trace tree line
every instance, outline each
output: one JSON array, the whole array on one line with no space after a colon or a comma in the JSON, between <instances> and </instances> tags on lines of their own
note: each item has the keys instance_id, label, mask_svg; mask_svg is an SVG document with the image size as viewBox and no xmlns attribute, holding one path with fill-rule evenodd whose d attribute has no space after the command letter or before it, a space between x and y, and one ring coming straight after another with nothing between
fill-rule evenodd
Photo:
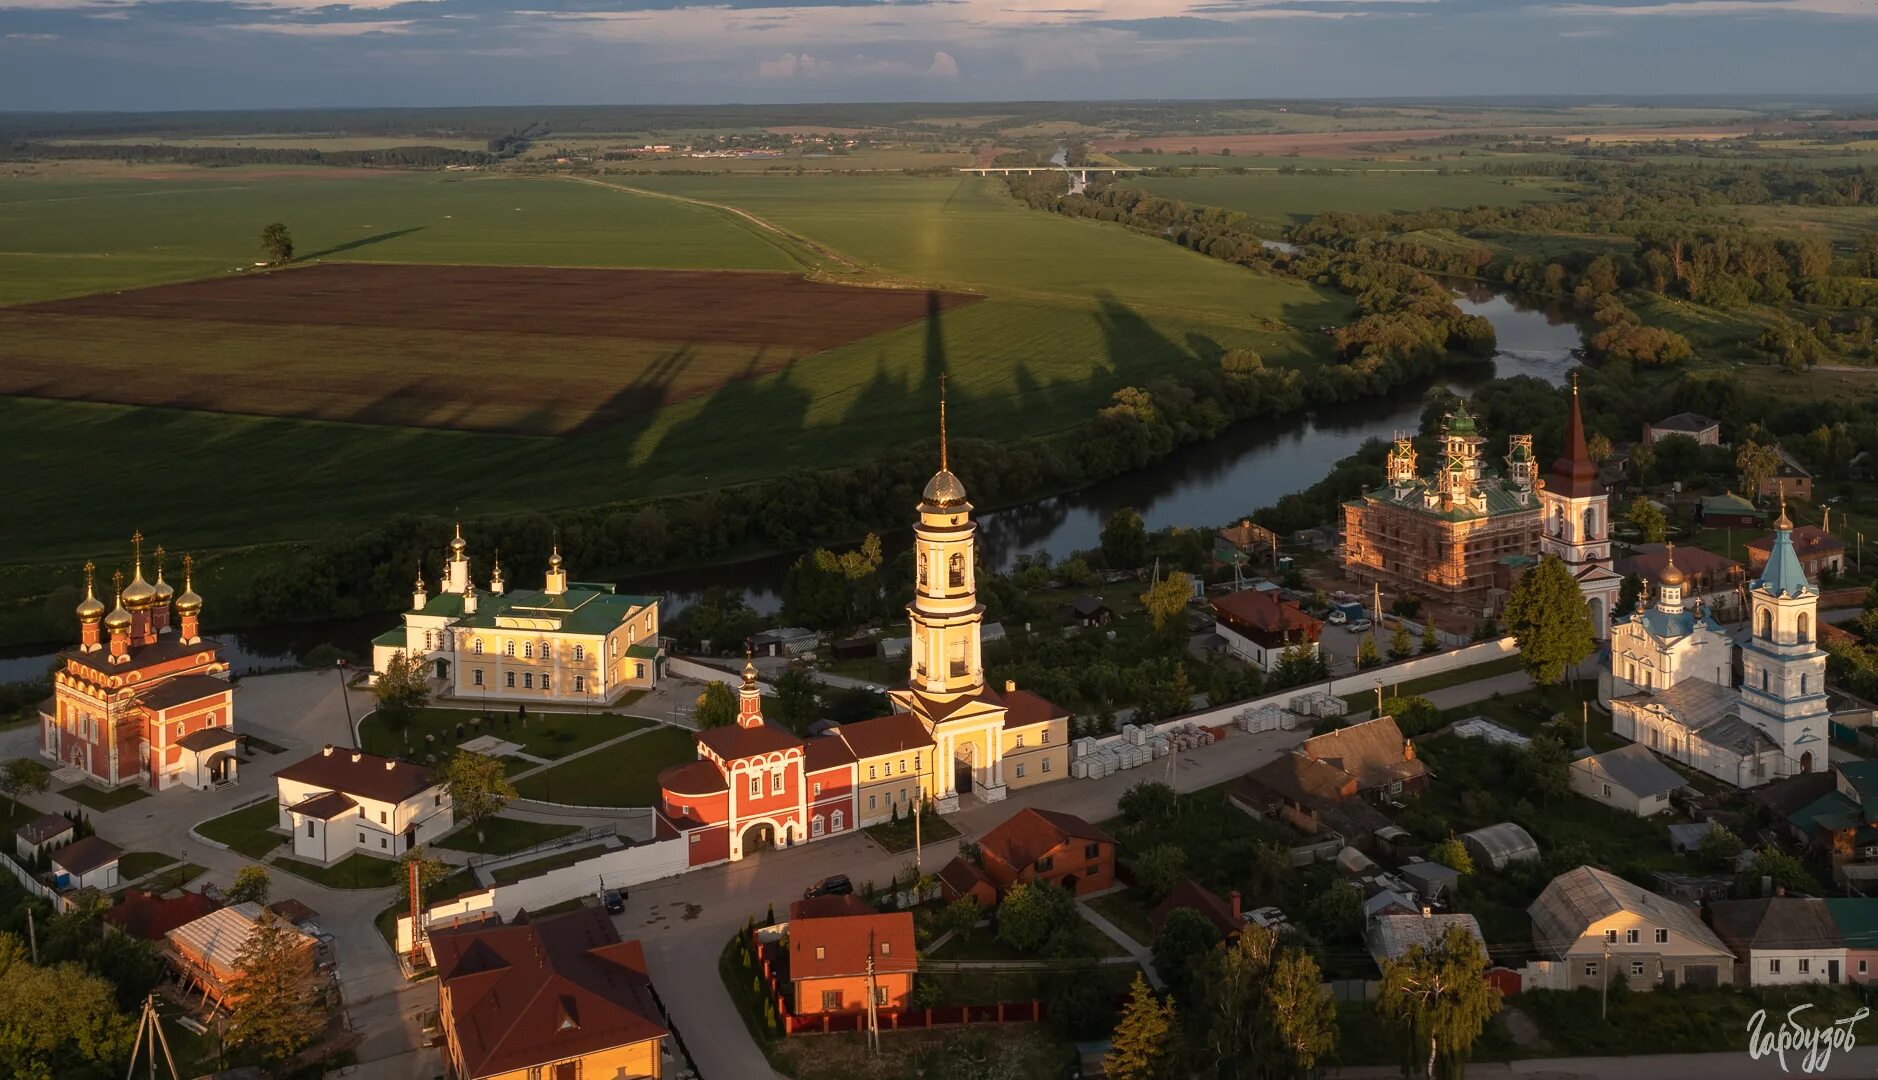
<instances>
[{"instance_id":1,"label":"tree line","mask_svg":"<svg viewBox=\"0 0 1878 1080\"><path fill-rule=\"evenodd\" d=\"M0 158L8 160L82 159L95 160L118 160L130 163L170 163L217 167L273 165L405 168L438 168L454 165L488 165L514 150L510 145L498 149L492 139L491 148L502 152L468 151L436 146L417 145L379 149L341 150L283 147L193 146L166 144L95 144L18 141L0 146Z\"/></svg>"}]
</instances>

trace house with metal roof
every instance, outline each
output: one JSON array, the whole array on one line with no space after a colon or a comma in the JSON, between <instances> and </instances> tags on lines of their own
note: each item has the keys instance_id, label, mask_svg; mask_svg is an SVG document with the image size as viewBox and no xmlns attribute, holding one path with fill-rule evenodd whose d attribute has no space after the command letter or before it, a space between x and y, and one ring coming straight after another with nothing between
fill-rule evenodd
<instances>
[{"instance_id":1,"label":"house with metal roof","mask_svg":"<svg viewBox=\"0 0 1878 1080\"><path fill-rule=\"evenodd\" d=\"M1545 957L1566 964L1568 988L1600 989L1610 980L1622 978L1631 990L1733 984L1735 954L1699 917L1699 908L1663 897L1596 867L1582 866L1555 877L1529 908L1534 946Z\"/></svg>"},{"instance_id":2,"label":"house with metal roof","mask_svg":"<svg viewBox=\"0 0 1878 1080\"><path fill-rule=\"evenodd\" d=\"M1737 958L1736 985L1773 986L1821 982L1836 984L1842 982L1847 947L1824 900L1808 897L1776 896L1763 898L1719 900L1708 904L1708 922L1719 938L1733 950Z\"/></svg>"},{"instance_id":3,"label":"house with metal roof","mask_svg":"<svg viewBox=\"0 0 1878 1080\"><path fill-rule=\"evenodd\" d=\"M1845 981L1865 984L1878 974L1878 897L1834 897L1823 901L1845 948Z\"/></svg>"},{"instance_id":4,"label":"house with metal roof","mask_svg":"<svg viewBox=\"0 0 1878 1080\"><path fill-rule=\"evenodd\" d=\"M122 853L120 848L94 835L77 840L53 851L50 857L54 876L55 887L62 891L90 888L108 891L119 885L119 859Z\"/></svg>"},{"instance_id":5,"label":"house with metal roof","mask_svg":"<svg viewBox=\"0 0 1878 1080\"><path fill-rule=\"evenodd\" d=\"M1458 927L1481 944L1483 955L1486 951L1486 943L1475 915L1460 913L1435 913L1425 909L1415 914L1390 913L1379 915L1370 922L1366 935L1366 943L1378 967L1384 969L1389 962L1402 960L1411 948L1434 948L1450 930Z\"/></svg>"},{"instance_id":6,"label":"house with metal roof","mask_svg":"<svg viewBox=\"0 0 1878 1080\"><path fill-rule=\"evenodd\" d=\"M1683 778L1644 747L1633 743L1619 748L1579 759L1570 764L1570 780L1573 791L1593 800L1638 816L1648 816L1670 810L1670 795L1685 784Z\"/></svg>"},{"instance_id":7,"label":"house with metal roof","mask_svg":"<svg viewBox=\"0 0 1878 1080\"><path fill-rule=\"evenodd\" d=\"M1696 523L1711 528L1734 527L1746 528L1761 525L1765 520L1765 513L1748 499L1729 491L1720 495L1706 495L1698 498L1694 512Z\"/></svg>"},{"instance_id":8,"label":"house with metal roof","mask_svg":"<svg viewBox=\"0 0 1878 1080\"><path fill-rule=\"evenodd\" d=\"M393 657L400 654L421 664L447 695L479 703L608 705L632 691L655 688L666 657L659 640L659 598L618 594L611 583L571 582L557 545L552 549L542 589L509 589L498 555L481 590L471 579L467 545L459 525L447 552L437 593L431 593L420 562L409 609L402 615L402 625L373 640L373 678L381 676Z\"/></svg>"},{"instance_id":9,"label":"house with metal roof","mask_svg":"<svg viewBox=\"0 0 1878 1080\"><path fill-rule=\"evenodd\" d=\"M428 769L410 762L328 745L316 754L282 768L275 775L278 791L279 826L291 836L295 856L326 865L357 852L395 860L414 847L438 840L453 827L453 803L447 789Z\"/></svg>"},{"instance_id":10,"label":"house with metal roof","mask_svg":"<svg viewBox=\"0 0 1878 1080\"><path fill-rule=\"evenodd\" d=\"M35 859L41 851L56 847L69 841L75 833L75 823L68 817L55 813L47 813L15 829L15 852L21 860Z\"/></svg>"},{"instance_id":11,"label":"house with metal roof","mask_svg":"<svg viewBox=\"0 0 1878 1080\"><path fill-rule=\"evenodd\" d=\"M1654 443L1670 436L1684 436L1692 438L1700 445L1719 445L1719 421L1699 414L1682 412L1652 423L1646 423L1643 428L1643 443Z\"/></svg>"}]
</instances>

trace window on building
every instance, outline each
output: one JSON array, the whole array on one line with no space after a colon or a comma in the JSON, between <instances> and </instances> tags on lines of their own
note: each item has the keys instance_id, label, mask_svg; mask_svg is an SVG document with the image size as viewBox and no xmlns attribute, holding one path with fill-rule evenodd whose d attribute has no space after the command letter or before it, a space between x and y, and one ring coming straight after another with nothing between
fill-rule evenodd
<instances>
[{"instance_id":1,"label":"window on building","mask_svg":"<svg viewBox=\"0 0 1878 1080\"><path fill-rule=\"evenodd\" d=\"M1766 693L1769 689L1769 671L1764 668L1761 672L1761 690Z\"/></svg>"},{"instance_id":2,"label":"window on building","mask_svg":"<svg viewBox=\"0 0 1878 1080\"><path fill-rule=\"evenodd\" d=\"M1045 856L1035 861L1035 865L1036 871L1043 872L1049 872L1053 867L1053 856Z\"/></svg>"},{"instance_id":3,"label":"window on building","mask_svg":"<svg viewBox=\"0 0 1878 1080\"><path fill-rule=\"evenodd\" d=\"M1609 929L1604 932L1604 939L1607 944L1616 944L1618 940L1618 932L1614 929Z\"/></svg>"},{"instance_id":4,"label":"window on building","mask_svg":"<svg viewBox=\"0 0 1878 1080\"><path fill-rule=\"evenodd\" d=\"M1638 944L1640 941L1640 930L1636 929L1628 929L1625 933L1625 940L1626 944Z\"/></svg>"},{"instance_id":5,"label":"window on building","mask_svg":"<svg viewBox=\"0 0 1878 1080\"><path fill-rule=\"evenodd\" d=\"M913 759L913 767L915 772L920 771L920 755L916 753Z\"/></svg>"},{"instance_id":6,"label":"window on building","mask_svg":"<svg viewBox=\"0 0 1878 1080\"><path fill-rule=\"evenodd\" d=\"M924 587L928 584L928 559L925 551L918 554L918 564L917 577L919 586Z\"/></svg>"},{"instance_id":7,"label":"window on building","mask_svg":"<svg viewBox=\"0 0 1878 1080\"><path fill-rule=\"evenodd\" d=\"M1666 944L1669 940L1669 930L1665 928L1655 928L1655 943L1660 944Z\"/></svg>"},{"instance_id":8,"label":"window on building","mask_svg":"<svg viewBox=\"0 0 1878 1080\"><path fill-rule=\"evenodd\" d=\"M1781 960L1778 958L1770 958L1768 962L1768 969L1771 974L1779 974L1781 971Z\"/></svg>"},{"instance_id":9,"label":"window on building","mask_svg":"<svg viewBox=\"0 0 1878 1080\"><path fill-rule=\"evenodd\" d=\"M822 790L822 786L821 782L814 782L812 786L812 796L819 796Z\"/></svg>"},{"instance_id":10,"label":"window on building","mask_svg":"<svg viewBox=\"0 0 1878 1080\"><path fill-rule=\"evenodd\" d=\"M433 804L436 808L441 806L441 792L434 795L434 800Z\"/></svg>"},{"instance_id":11,"label":"window on building","mask_svg":"<svg viewBox=\"0 0 1878 1080\"><path fill-rule=\"evenodd\" d=\"M887 941L882 941L880 944L880 952L882 956L891 955L891 943Z\"/></svg>"},{"instance_id":12,"label":"window on building","mask_svg":"<svg viewBox=\"0 0 1878 1080\"><path fill-rule=\"evenodd\" d=\"M785 784L785 773L780 769L770 773L771 783L771 790L772 794L779 794L783 792Z\"/></svg>"},{"instance_id":13,"label":"window on building","mask_svg":"<svg viewBox=\"0 0 1878 1080\"><path fill-rule=\"evenodd\" d=\"M365 844L367 840L366 834L363 832L358 833L358 843L361 845Z\"/></svg>"},{"instance_id":14,"label":"window on building","mask_svg":"<svg viewBox=\"0 0 1878 1080\"><path fill-rule=\"evenodd\" d=\"M878 766L870 765L869 770L869 781L878 779Z\"/></svg>"},{"instance_id":15,"label":"window on building","mask_svg":"<svg viewBox=\"0 0 1878 1080\"><path fill-rule=\"evenodd\" d=\"M1808 686L1808 677L1805 673L1800 676L1799 692L1803 696L1807 694Z\"/></svg>"},{"instance_id":16,"label":"window on building","mask_svg":"<svg viewBox=\"0 0 1878 1080\"><path fill-rule=\"evenodd\" d=\"M870 811L877 810L877 796L870 794L868 807Z\"/></svg>"},{"instance_id":17,"label":"window on building","mask_svg":"<svg viewBox=\"0 0 1878 1080\"><path fill-rule=\"evenodd\" d=\"M823 835L825 830L825 823L822 815L818 814L812 817L811 822L811 833L812 837L819 837Z\"/></svg>"},{"instance_id":18,"label":"window on building","mask_svg":"<svg viewBox=\"0 0 1878 1080\"><path fill-rule=\"evenodd\" d=\"M1046 756L1041 763L1041 772L1046 773L1051 773L1051 760Z\"/></svg>"},{"instance_id":19,"label":"window on building","mask_svg":"<svg viewBox=\"0 0 1878 1080\"><path fill-rule=\"evenodd\" d=\"M511 640L504 643L504 651L505 655L512 657L516 655L516 646L515 642Z\"/></svg>"},{"instance_id":20,"label":"window on building","mask_svg":"<svg viewBox=\"0 0 1878 1080\"><path fill-rule=\"evenodd\" d=\"M473 640L472 651L474 655L482 655L484 651L484 644L481 638L477 638Z\"/></svg>"},{"instance_id":21,"label":"window on building","mask_svg":"<svg viewBox=\"0 0 1878 1080\"><path fill-rule=\"evenodd\" d=\"M1810 958L1800 958L1798 961L1798 970L1800 974L1810 974Z\"/></svg>"},{"instance_id":22,"label":"window on building","mask_svg":"<svg viewBox=\"0 0 1878 1080\"><path fill-rule=\"evenodd\" d=\"M1858 974L1863 975L1868 974L1868 960L1859 960L1858 963L1857 970Z\"/></svg>"},{"instance_id":23,"label":"window on building","mask_svg":"<svg viewBox=\"0 0 1878 1080\"><path fill-rule=\"evenodd\" d=\"M1602 796L1609 799L1613 793L1611 785L1607 784L1602 784Z\"/></svg>"},{"instance_id":24,"label":"window on building","mask_svg":"<svg viewBox=\"0 0 1878 1080\"><path fill-rule=\"evenodd\" d=\"M545 673L540 676L540 685L542 690L547 691L551 689L550 675Z\"/></svg>"},{"instance_id":25,"label":"window on building","mask_svg":"<svg viewBox=\"0 0 1878 1080\"><path fill-rule=\"evenodd\" d=\"M843 1007L842 992L838 990L822 991L822 1010L826 1012L840 1011Z\"/></svg>"},{"instance_id":26,"label":"window on building","mask_svg":"<svg viewBox=\"0 0 1878 1080\"><path fill-rule=\"evenodd\" d=\"M689 839L690 843L695 844L701 842L701 835L695 831L690 834Z\"/></svg>"},{"instance_id":27,"label":"window on building","mask_svg":"<svg viewBox=\"0 0 1878 1080\"><path fill-rule=\"evenodd\" d=\"M1050 732L1046 729L1040 733L1040 743L1044 745L1048 745L1050 740Z\"/></svg>"},{"instance_id":28,"label":"window on building","mask_svg":"<svg viewBox=\"0 0 1878 1080\"><path fill-rule=\"evenodd\" d=\"M1098 857L1100 851L1100 847L1099 843L1090 843L1085 846L1085 859L1094 859Z\"/></svg>"},{"instance_id":29,"label":"window on building","mask_svg":"<svg viewBox=\"0 0 1878 1080\"><path fill-rule=\"evenodd\" d=\"M843 828L844 820L844 815L842 811L836 810L831 814L830 821L832 831L839 831Z\"/></svg>"},{"instance_id":30,"label":"window on building","mask_svg":"<svg viewBox=\"0 0 1878 1080\"><path fill-rule=\"evenodd\" d=\"M949 557L948 566L948 579L950 588L963 588L965 583L965 561L962 553L955 552Z\"/></svg>"},{"instance_id":31,"label":"window on building","mask_svg":"<svg viewBox=\"0 0 1878 1080\"><path fill-rule=\"evenodd\" d=\"M533 658L534 654L534 647L532 642L525 642L522 648L524 658Z\"/></svg>"},{"instance_id":32,"label":"window on building","mask_svg":"<svg viewBox=\"0 0 1878 1080\"><path fill-rule=\"evenodd\" d=\"M577 662L584 661L584 657L585 649L583 644L576 644L573 648L573 659Z\"/></svg>"},{"instance_id":33,"label":"window on building","mask_svg":"<svg viewBox=\"0 0 1878 1080\"><path fill-rule=\"evenodd\" d=\"M1642 961L1632 961L1630 967L1630 974L1633 976L1643 976L1645 973L1645 963Z\"/></svg>"},{"instance_id":34,"label":"window on building","mask_svg":"<svg viewBox=\"0 0 1878 1080\"><path fill-rule=\"evenodd\" d=\"M306 821L307 835L310 838L315 836L316 828L316 821L310 818Z\"/></svg>"},{"instance_id":35,"label":"window on building","mask_svg":"<svg viewBox=\"0 0 1878 1080\"><path fill-rule=\"evenodd\" d=\"M1759 637L1766 640L1773 640L1773 627L1771 611L1765 609L1761 612Z\"/></svg>"},{"instance_id":36,"label":"window on building","mask_svg":"<svg viewBox=\"0 0 1878 1080\"><path fill-rule=\"evenodd\" d=\"M532 689L534 684L534 677L533 673L523 673L523 688Z\"/></svg>"},{"instance_id":37,"label":"window on building","mask_svg":"<svg viewBox=\"0 0 1878 1080\"><path fill-rule=\"evenodd\" d=\"M507 672L505 675L505 684L506 688L514 688L516 685L516 674L513 672Z\"/></svg>"},{"instance_id":38,"label":"window on building","mask_svg":"<svg viewBox=\"0 0 1878 1080\"><path fill-rule=\"evenodd\" d=\"M875 988L876 1000L876 1004L880 1006L886 1006L889 1002L888 988L884 985L877 984Z\"/></svg>"},{"instance_id":39,"label":"window on building","mask_svg":"<svg viewBox=\"0 0 1878 1080\"><path fill-rule=\"evenodd\" d=\"M825 946L817 946L815 951L816 955L816 959L820 960L826 958Z\"/></svg>"},{"instance_id":40,"label":"window on building","mask_svg":"<svg viewBox=\"0 0 1878 1080\"><path fill-rule=\"evenodd\" d=\"M479 687L484 685L485 679L483 670L479 668L472 671L472 684Z\"/></svg>"},{"instance_id":41,"label":"window on building","mask_svg":"<svg viewBox=\"0 0 1878 1080\"><path fill-rule=\"evenodd\" d=\"M1022 762L1016 765L1015 774L1016 777L1021 778L1025 776L1025 766Z\"/></svg>"},{"instance_id":42,"label":"window on building","mask_svg":"<svg viewBox=\"0 0 1878 1080\"><path fill-rule=\"evenodd\" d=\"M1024 746L1024 735L1018 734L1015 739L1014 749L1022 749Z\"/></svg>"},{"instance_id":43,"label":"window on building","mask_svg":"<svg viewBox=\"0 0 1878 1080\"><path fill-rule=\"evenodd\" d=\"M749 780L749 793L751 798L756 798L761 796L761 784L760 777L752 775Z\"/></svg>"},{"instance_id":44,"label":"window on building","mask_svg":"<svg viewBox=\"0 0 1878 1080\"><path fill-rule=\"evenodd\" d=\"M644 662L635 663L635 679L642 680L646 678L646 668Z\"/></svg>"},{"instance_id":45,"label":"window on building","mask_svg":"<svg viewBox=\"0 0 1878 1080\"><path fill-rule=\"evenodd\" d=\"M907 762L905 758L901 758L898 762L898 772L903 775L907 773Z\"/></svg>"},{"instance_id":46,"label":"window on building","mask_svg":"<svg viewBox=\"0 0 1878 1080\"><path fill-rule=\"evenodd\" d=\"M903 787L898 790L896 798L898 802L903 802L907 801L907 789Z\"/></svg>"},{"instance_id":47,"label":"window on building","mask_svg":"<svg viewBox=\"0 0 1878 1080\"><path fill-rule=\"evenodd\" d=\"M584 693L586 690L586 681L584 676L578 675L574 677L574 691L577 693Z\"/></svg>"},{"instance_id":48,"label":"window on building","mask_svg":"<svg viewBox=\"0 0 1878 1080\"><path fill-rule=\"evenodd\" d=\"M1584 964L1584 975L1588 978L1594 978L1598 976L1599 967L1597 961L1586 961Z\"/></svg>"},{"instance_id":49,"label":"window on building","mask_svg":"<svg viewBox=\"0 0 1878 1080\"><path fill-rule=\"evenodd\" d=\"M1808 614L1802 613L1798 617L1796 631L1796 640L1801 643L1810 642L1810 620Z\"/></svg>"}]
</instances>

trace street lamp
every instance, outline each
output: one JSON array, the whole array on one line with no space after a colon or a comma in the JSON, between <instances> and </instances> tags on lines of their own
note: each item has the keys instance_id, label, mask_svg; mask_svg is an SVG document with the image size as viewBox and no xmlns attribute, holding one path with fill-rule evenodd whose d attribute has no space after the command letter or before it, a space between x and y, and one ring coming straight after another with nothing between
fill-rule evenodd
<instances>
[{"instance_id":1,"label":"street lamp","mask_svg":"<svg viewBox=\"0 0 1878 1080\"><path fill-rule=\"evenodd\" d=\"M347 661L342 657L336 661L335 669L339 676L341 698L345 708L348 724L348 732L355 749L362 749L357 731L355 727L350 709L346 675Z\"/></svg>"}]
</instances>

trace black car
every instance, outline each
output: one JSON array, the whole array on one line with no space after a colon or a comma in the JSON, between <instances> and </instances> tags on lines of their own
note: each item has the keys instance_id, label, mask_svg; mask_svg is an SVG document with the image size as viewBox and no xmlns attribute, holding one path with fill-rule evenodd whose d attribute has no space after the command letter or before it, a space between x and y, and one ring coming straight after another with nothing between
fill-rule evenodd
<instances>
[{"instance_id":1,"label":"black car","mask_svg":"<svg viewBox=\"0 0 1878 1080\"><path fill-rule=\"evenodd\" d=\"M805 890L804 899L827 895L843 895L852 894L854 890L851 882L846 875L834 875L823 879Z\"/></svg>"},{"instance_id":2,"label":"black car","mask_svg":"<svg viewBox=\"0 0 1878 1080\"><path fill-rule=\"evenodd\" d=\"M627 894L626 890L620 889L615 889L604 892L603 901L606 911L611 914L623 913Z\"/></svg>"}]
</instances>

